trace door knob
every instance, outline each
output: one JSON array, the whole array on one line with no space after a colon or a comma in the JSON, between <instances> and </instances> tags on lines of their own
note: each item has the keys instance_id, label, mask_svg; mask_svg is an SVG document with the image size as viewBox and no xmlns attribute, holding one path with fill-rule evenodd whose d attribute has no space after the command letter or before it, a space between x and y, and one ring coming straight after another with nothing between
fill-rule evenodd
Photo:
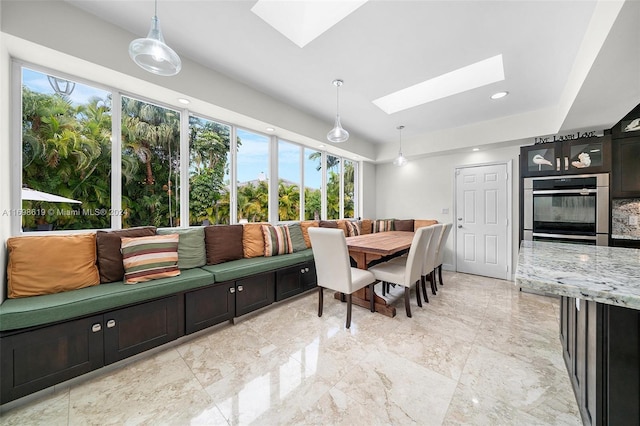
<instances>
[{"instance_id":1,"label":"door knob","mask_svg":"<svg viewBox=\"0 0 640 426\"><path fill-rule=\"evenodd\" d=\"M463 219L464 218L460 217L456 219L459 221L462 221Z\"/></svg>"},{"instance_id":2,"label":"door knob","mask_svg":"<svg viewBox=\"0 0 640 426\"><path fill-rule=\"evenodd\" d=\"M456 227L460 228L464 227L460 224Z\"/></svg>"}]
</instances>

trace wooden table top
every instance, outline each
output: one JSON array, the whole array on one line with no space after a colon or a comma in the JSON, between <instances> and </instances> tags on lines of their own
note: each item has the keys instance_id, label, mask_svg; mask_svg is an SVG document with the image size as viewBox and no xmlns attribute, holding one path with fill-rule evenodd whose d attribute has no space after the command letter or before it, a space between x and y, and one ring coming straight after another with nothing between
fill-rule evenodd
<instances>
[{"instance_id":1,"label":"wooden table top","mask_svg":"<svg viewBox=\"0 0 640 426\"><path fill-rule=\"evenodd\" d=\"M410 248L414 236L414 232L398 231L390 231L386 232L382 232L350 237L346 238L347 245L350 252L365 252L385 256L390 255L402 250Z\"/></svg>"}]
</instances>

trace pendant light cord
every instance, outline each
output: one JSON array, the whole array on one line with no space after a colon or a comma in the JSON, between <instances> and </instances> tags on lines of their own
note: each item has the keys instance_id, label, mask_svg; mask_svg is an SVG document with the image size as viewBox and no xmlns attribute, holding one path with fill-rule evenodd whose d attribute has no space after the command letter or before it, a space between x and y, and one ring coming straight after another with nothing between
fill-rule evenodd
<instances>
[{"instance_id":1,"label":"pendant light cord","mask_svg":"<svg viewBox=\"0 0 640 426\"><path fill-rule=\"evenodd\" d=\"M157 16L157 0L155 0L154 15L156 18Z\"/></svg>"}]
</instances>

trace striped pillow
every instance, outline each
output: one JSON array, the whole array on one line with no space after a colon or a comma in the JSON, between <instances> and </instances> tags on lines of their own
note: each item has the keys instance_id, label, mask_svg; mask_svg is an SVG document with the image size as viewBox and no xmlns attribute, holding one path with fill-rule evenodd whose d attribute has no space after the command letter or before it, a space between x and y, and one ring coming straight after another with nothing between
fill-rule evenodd
<instances>
[{"instance_id":1,"label":"striped pillow","mask_svg":"<svg viewBox=\"0 0 640 426\"><path fill-rule=\"evenodd\" d=\"M121 237L121 248L125 273L124 278L125 283L135 283L147 281L155 279L176 276L180 274L178 267L178 252L179 234L160 235L132 238Z\"/></svg>"},{"instance_id":2,"label":"striped pillow","mask_svg":"<svg viewBox=\"0 0 640 426\"><path fill-rule=\"evenodd\" d=\"M357 236L361 235L361 222L357 221L347 221L346 224L348 232L348 236Z\"/></svg>"},{"instance_id":3,"label":"striped pillow","mask_svg":"<svg viewBox=\"0 0 640 426\"><path fill-rule=\"evenodd\" d=\"M373 231L374 233L381 232L393 231L394 229L394 225L393 227L394 220L392 219L387 219L383 220L376 220L373 225Z\"/></svg>"},{"instance_id":4,"label":"striped pillow","mask_svg":"<svg viewBox=\"0 0 640 426\"><path fill-rule=\"evenodd\" d=\"M284 225L280 226L262 225L262 229L265 243L265 248L264 255L265 257L291 253L293 253L293 247L288 227Z\"/></svg>"}]
</instances>

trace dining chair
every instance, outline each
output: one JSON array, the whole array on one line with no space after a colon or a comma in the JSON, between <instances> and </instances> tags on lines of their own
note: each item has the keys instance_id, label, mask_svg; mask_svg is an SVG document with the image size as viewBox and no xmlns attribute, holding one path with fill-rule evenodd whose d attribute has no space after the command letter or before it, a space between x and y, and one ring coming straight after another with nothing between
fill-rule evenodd
<instances>
[{"instance_id":1,"label":"dining chair","mask_svg":"<svg viewBox=\"0 0 640 426\"><path fill-rule=\"evenodd\" d=\"M435 261L436 266L435 268L439 279L440 285L443 286L442 273L442 266L443 262L444 250L449 235L453 225L452 223L446 223L439 241L437 250L436 255L436 263Z\"/></svg>"},{"instance_id":2,"label":"dining chair","mask_svg":"<svg viewBox=\"0 0 640 426\"><path fill-rule=\"evenodd\" d=\"M420 281L425 255L426 247L425 240L430 238L434 231L429 227L424 227L418 229L415 233L405 262L398 262L391 260L374 266L368 269L374 275L376 280L405 286L404 294L405 306L407 317L411 317L410 298L411 287ZM416 285L416 295L418 306L422 306L420 299L419 289Z\"/></svg>"},{"instance_id":3,"label":"dining chair","mask_svg":"<svg viewBox=\"0 0 640 426\"><path fill-rule=\"evenodd\" d=\"M323 289L327 288L341 293L346 296L347 308L346 329L350 328L352 307L352 294L356 291L368 286L370 293L370 311L375 313L375 303L374 286L377 282L375 276L369 271L352 267L351 266L344 232L340 229L330 228L311 227L308 231L315 261L319 299L318 316L321 317L323 312Z\"/></svg>"}]
</instances>

